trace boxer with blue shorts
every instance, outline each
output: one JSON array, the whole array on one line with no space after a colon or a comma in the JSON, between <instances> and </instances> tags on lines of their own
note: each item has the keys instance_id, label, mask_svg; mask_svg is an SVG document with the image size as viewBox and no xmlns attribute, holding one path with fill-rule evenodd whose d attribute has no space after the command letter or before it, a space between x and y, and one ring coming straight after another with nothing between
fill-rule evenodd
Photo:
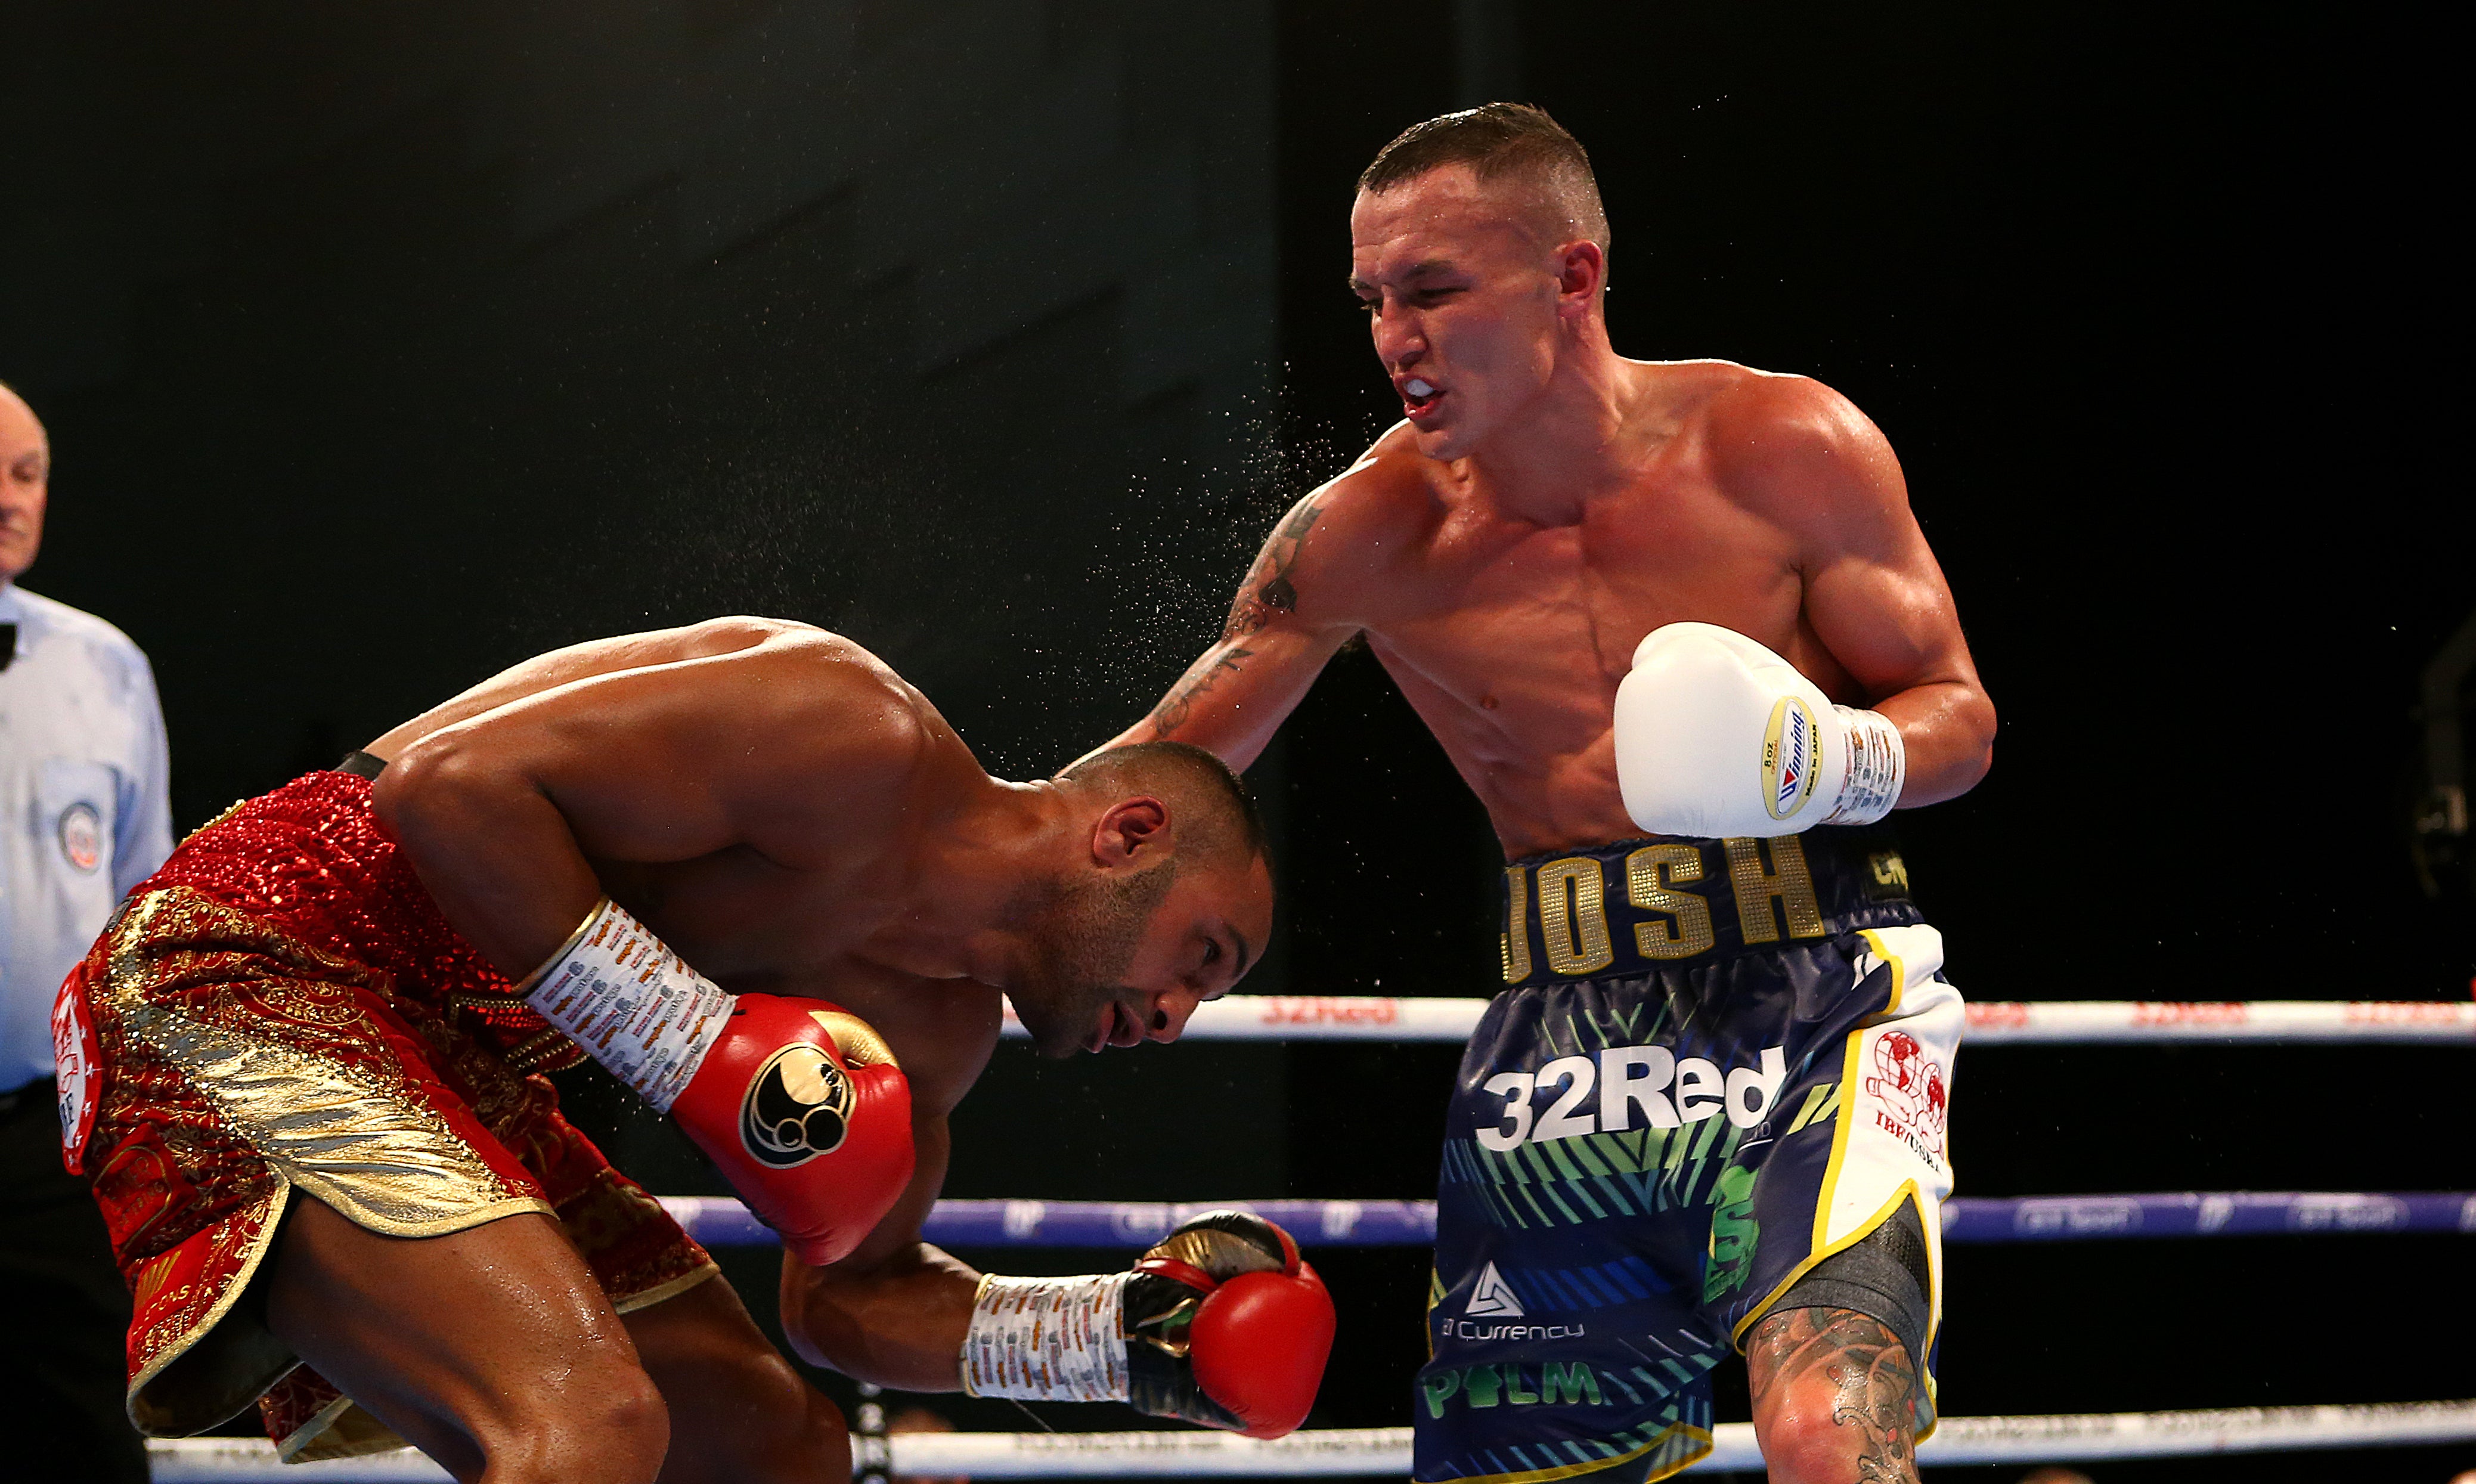
<instances>
[{"instance_id":1,"label":"boxer with blue shorts","mask_svg":"<svg viewBox=\"0 0 2476 1484\"><path fill-rule=\"evenodd\" d=\"M1915 1484L1914 1444L1934 1422L1924 1372L1939 1305L1938 1204L1949 1187L1942 1130L1961 1010L1889 839L1860 828L1966 792L1989 770L1995 718L1887 438L1846 399L1817 382L1717 359L1632 360L1613 351L1604 307L1612 233L1583 147L1537 108L1495 103L1413 125L1364 171L1350 213L1350 281L1403 419L1278 522L1238 592L1222 634L1120 744L1185 740L1246 767L1343 646L1363 638L1484 806L1508 864L1503 984L1465 1059L1446 1126L1430 1361L1411 1396L1417 1480L1647 1480L1681 1470L1708 1447L1710 1371L1735 1348L1746 1357L1757 1439L1773 1484Z\"/></svg>"},{"instance_id":2,"label":"boxer with blue shorts","mask_svg":"<svg viewBox=\"0 0 2476 1484\"><path fill-rule=\"evenodd\" d=\"M1465 1053L1448 1124L1439 1194L1439 1239L1428 1320L1432 1358L1419 1375L1417 1480L1661 1477L1711 1447L1711 1372L1759 1320L1793 1309L1847 1310L1878 1320L1912 1356L1931 1354L1939 1291L1938 1208L1950 1184L1944 1127L1962 1002L1941 976L1942 941L1910 902L1903 860L1886 831L1828 829L1799 838L1636 841L1528 858L1506 869L1505 980ZM1931 1427L1931 1382L1919 1428Z\"/></svg>"}]
</instances>

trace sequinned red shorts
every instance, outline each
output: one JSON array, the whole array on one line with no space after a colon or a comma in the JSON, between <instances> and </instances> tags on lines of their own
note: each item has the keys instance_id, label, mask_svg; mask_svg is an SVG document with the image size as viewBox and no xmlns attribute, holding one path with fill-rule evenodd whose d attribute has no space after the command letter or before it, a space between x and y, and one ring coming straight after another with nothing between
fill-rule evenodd
<instances>
[{"instance_id":1,"label":"sequinned red shorts","mask_svg":"<svg viewBox=\"0 0 2476 1484\"><path fill-rule=\"evenodd\" d=\"M187 1435L218 1422L255 1399L285 1458L330 1457L401 1446L401 1440L303 1365L241 1298L272 1244L291 1191L305 1191L369 1230L404 1237L440 1236L523 1211L555 1214L620 1312L658 1303L716 1273L708 1254L558 1113L556 1091L539 1073L574 1063L582 1053L511 996L509 983L449 926L371 814L367 780L321 772L237 806L191 837L127 902L64 987L56 1031L76 1053L62 1059L68 1126L93 1120L71 1163L91 1180L136 1310L128 1340L129 1416L147 1434Z\"/></svg>"}]
</instances>

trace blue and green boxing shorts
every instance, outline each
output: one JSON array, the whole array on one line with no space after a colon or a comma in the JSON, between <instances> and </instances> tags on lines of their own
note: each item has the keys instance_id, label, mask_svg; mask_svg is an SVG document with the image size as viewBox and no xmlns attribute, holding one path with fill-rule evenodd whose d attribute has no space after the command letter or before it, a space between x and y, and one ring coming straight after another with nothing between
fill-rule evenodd
<instances>
[{"instance_id":1,"label":"blue and green boxing shorts","mask_svg":"<svg viewBox=\"0 0 2476 1484\"><path fill-rule=\"evenodd\" d=\"M1878 1316L1919 1356L1930 1358L1940 1308L1939 1206L1951 1185L1945 1131L1949 1083L1965 1010L1944 977L1941 934L1920 920L1889 830L1826 829L1774 840L1640 840L1526 859L1508 868L1501 991L1487 1009L1462 1061L1444 1145L1428 1324L1432 1354L1416 1383L1414 1479L1508 1484L1592 1475L1631 1484L1678 1472L1711 1448L1711 1373L1765 1315L1795 1307L1852 1308ZM1919 1436L1933 1423L1931 1367L1920 1364Z\"/></svg>"}]
</instances>

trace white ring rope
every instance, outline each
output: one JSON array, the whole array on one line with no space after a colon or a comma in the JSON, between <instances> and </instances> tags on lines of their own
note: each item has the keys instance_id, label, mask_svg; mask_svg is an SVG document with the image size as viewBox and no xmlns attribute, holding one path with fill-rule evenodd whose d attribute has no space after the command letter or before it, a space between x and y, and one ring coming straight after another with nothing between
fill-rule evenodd
<instances>
[{"instance_id":1,"label":"white ring rope","mask_svg":"<svg viewBox=\"0 0 2476 1484\"><path fill-rule=\"evenodd\" d=\"M1968 1004L1965 1045L2173 1043L2357 1044L2476 1044L2476 1002L2435 1001L2390 1002L1981 1002ZM1182 1033L1187 1040L1462 1042L1471 1038L1489 1001L1472 998L1256 996L1233 996L1199 1006ZM1008 1004L1003 1034L1019 1038L1027 1034Z\"/></svg>"},{"instance_id":2,"label":"white ring rope","mask_svg":"<svg viewBox=\"0 0 2476 1484\"><path fill-rule=\"evenodd\" d=\"M1948 1418L1918 1450L1920 1463L1935 1465L2059 1463L2352 1447L2398 1447L2476 1440L2476 1399L2372 1405L2334 1405L2115 1414ZM1272 1443L1203 1430L1095 1433L909 1433L890 1438L892 1472L928 1475L971 1475L974 1479L1400 1475L1410 1471L1410 1428L1306 1430ZM449 1476L434 1464L409 1451L296 1466L278 1465L271 1446L259 1440L193 1439L151 1443L155 1484L227 1484L334 1481L436 1484ZM1750 1423L1726 1423L1715 1428L1715 1448L1697 1469L1751 1469L1762 1464Z\"/></svg>"}]
</instances>

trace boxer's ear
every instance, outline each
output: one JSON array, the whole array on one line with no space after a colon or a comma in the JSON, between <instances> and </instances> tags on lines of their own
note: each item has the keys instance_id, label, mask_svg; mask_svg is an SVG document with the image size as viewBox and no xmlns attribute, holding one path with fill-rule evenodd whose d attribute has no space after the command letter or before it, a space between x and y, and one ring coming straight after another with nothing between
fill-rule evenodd
<instances>
[{"instance_id":1,"label":"boxer's ear","mask_svg":"<svg viewBox=\"0 0 2476 1484\"><path fill-rule=\"evenodd\" d=\"M1120 800L1105 809L1095 823L1091 845L1094 861L1104 868L1146 867L1166 856L1175 846L1170 807L1156 796L1139 795Z\"/></svg>"},{"instance_id":2,"label":"boxer's ear","mask_svg":"<svg viewBox=\"0 0 2476 1484\"><path fill-rule=\"evenodd\" d=\"M1584 240L1564 245L1559 252L1557 265L1558 290L1558 313L1577 317L1592 306L1605 284L1606 268L1604 253L1597 243Z\"/></svg>"}]
</instances>

